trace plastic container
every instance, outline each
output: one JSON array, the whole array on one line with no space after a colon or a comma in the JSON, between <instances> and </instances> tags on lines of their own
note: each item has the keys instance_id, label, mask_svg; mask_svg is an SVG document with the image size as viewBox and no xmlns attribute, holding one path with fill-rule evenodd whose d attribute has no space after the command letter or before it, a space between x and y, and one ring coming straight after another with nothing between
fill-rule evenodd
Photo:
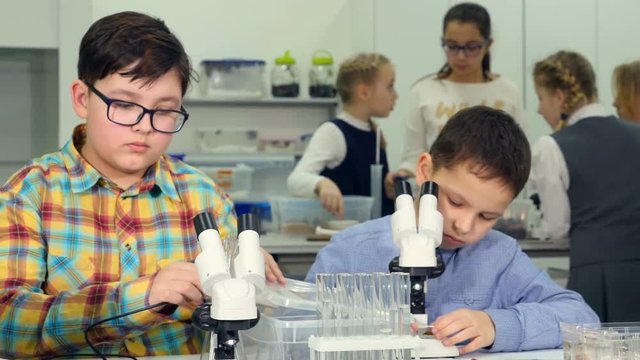
<instances>
[{"instance_id":1,"label":"plastic container","mask_svg":"<svg viewBox=\"0 0 640 360\"><path fill-rule=\"evenodd\" d=\"M243 164L239 164L234 167L199 166L197 167L211 178L221 187L222 187L233 200L238 200L247 199L250 193L254 169Z\"/></svg>"},{"instance_id":2,"label":"plastic container","mask_svg":"<svg viewBox=\"0 0 640 360\"><path fill-rule=\"evenodd\" d=\"M330 98L335 97L336 93L335 85L335 78L333 64L333 58L330 52L323 50L317 50L312 57L312 65L309 71L309 96L317 98Z\"/></svg>"},{"instance_id":3,"label":"plastic container","mask_svg":"<svg viewBox=\"0 0 640 360\"><path fill-rule=\"evenodd\" d=\"M220 60L203 60L201 63L202 78L200 83L201 93L203 97L208 98L238 99L253 98L262 98L265 94L265 81L264 74L266 61L261 60L239 59L222 59Z\"/></svg>"},{"instance_id":4,"label":"plastic container","mask_svg":"<svg viewBox=\"0 0 640 360\"><path fill-rule=\"evenodd\" d=\"M612 323L590 324L578 324L560 323L560 327L563 340L563 344L564 360L570 360L597 359L602 360L630 360L640 359L640 323L634 322L632 323Z\"/></svg>"},{"instance_id":5,"label":"plastic container","mask_svg":"<svg viewBox=\"0 0 640 360\"><path fill-rule=\"evenodd\" d=\"M253 360L276 360L309 359L310 355L308 340L311 335L318 335L319 320L315 311L281 308L283 307L274 308L259 306L260 320L254 328L239 332L240 340L238 344L240 359Z\"/></svg>"},{"instance_id":6,"label":"plastic container","mask_svg":"<svg viewBox=\"0 0 640 360\"><path fill-rule=\"evenodd\" d=\"M523 199L515 198L505 211L502 217L496 223L493 228L506 234L516 239L524 239L528 238L531 231L531 225L529 221L529 217L533 207L533 203L528 199Z\"/></svg>"},{"instance_id":7,"label":"plastic container","mask_svg":"<svg viewBox=\"0 0 640 360\"><path fill-rule=\"evenodd\" d=\"M196 129L197 146L199 151L205 153L233 153L258 152L258 131L254 129L240 128L224 128L202 127Z\"/></svg>"},{"instance_id":8,"label":"plastic container","mask_svg":"<svg viewBox=\"0 0 640 360\"><path fill-rule=\"evenodd\" d=\"M293 279L286 279L286 285L272 282L268 282L263 290L258 293L256 300L258 304L274 308L280 307L294 309L316 312L317 308L316 297L316 286L315 284Z\"/></svg>"},{"instance_id":9,"label":"plastic container","mask_svg":"<svg viewBox=\"0 0 640 360\"><path fill-rule=\"evenodd\" d=\"M271 72L271 92L273 97L299 97L299 75L295 59L291 56L289 51L286 51L284 55L275 59L275 64Z\"/></svg>"},{"instance_id":10,"label":"plastic container","mask_svg":"<svg viewBox=\"0 0 640 360\"><path fill-rule=\"evenodd\" d=\"M283 233L301 235L309 235L314 233L317 226L328 228L327 222L337 219L323 207L317 198L303 198L279 197L271 200L275 229ZM344 203L345 207L343 220L353 220L360 223L371 219L371 214L373 203L373 198L361 196L344 196Z\"/></svg>"}]
</instances>

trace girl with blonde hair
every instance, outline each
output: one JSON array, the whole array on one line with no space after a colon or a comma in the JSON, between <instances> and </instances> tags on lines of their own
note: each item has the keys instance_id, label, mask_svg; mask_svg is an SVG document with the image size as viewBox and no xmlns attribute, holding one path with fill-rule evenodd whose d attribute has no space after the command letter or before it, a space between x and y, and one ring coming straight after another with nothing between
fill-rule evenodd
<instances>
[{"instance_id":1,"label":"girl with blonde hair","mask_svg":"<svg viewBox=\"0 0 640 360\"><path fill-rule=\"evenodd\" d=\"M617 111L618 116L623 119L640 123L640 60L619 65L614 69L613 76L614 98L613 104Z\"/></svg>"},{"instance_id":2,"label":"girl with blonde hair","mask_svg":"<svg viewBox=\"0 0 640 360\"><path fill-rule=\"evenodd\" d=\"M287 184L290 192L297 196L318 197L324 208L340 218L344 212L344 204L343 195L371 195L371 184L370 165L378 162L383 165L383 180L388 168L384 137L378 142L376 131L379 131L372 118L387 118L393 109L398 96L394 87L395 79L395 70L388 58L381 54L373 53L360 53L345 60L340 66L337 77L336 87L342 102L342 110L336 118L322 124L314 133L302 158L288 178ZM393 213L393 203L390 196L381 195L381 215Z\"/></svg>"},{"instance_id":3,"label":"girl with blonde hair","mask_svg":"<svg viewBox=\"0 0 640 360\"><path fill-rule=\"evenodd\" d=\"M640 291L635 278L629 274L640 273L640 188L635 180L640 178L640 162L636 161L640 149L640 126L607 114L603 106L598 103L595 74L589 60L576 52L560 51L535 64L533 73L535 88L539 101L538 111L555 131L552 135L542 137L533 145L530 184L533 191L538 193L544 218L543 229L550 238L570 238L570 273L567 287L580 293L599 316L602 322L640 321Z\"/></svg>"}]
</instances>

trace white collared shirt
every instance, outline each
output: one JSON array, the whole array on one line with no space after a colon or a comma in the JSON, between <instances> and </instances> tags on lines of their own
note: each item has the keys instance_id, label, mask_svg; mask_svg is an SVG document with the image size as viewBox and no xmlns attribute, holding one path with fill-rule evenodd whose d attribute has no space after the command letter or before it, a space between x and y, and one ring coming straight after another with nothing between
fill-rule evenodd
<instances>
[{"instance_id":1,"label":"white collared shirt","mask_svg":"<svg viewBox=\"0 0 640 360\"><path fill-rule=\"evenodd\" d=\"M311 138L302 158L287 179L287 185L289 192L296 196L309 197L315 197L314 190L318 182L325 177L318 175L326 168L333 169L342 163L346 157L347 149L346 140L341 130L332 122L326 122L319 126ZM337 119L343 120L352 126L360 130L367 131L372 131L369 122L365 122L354 117L346 112L342 111L337 115Z\"/></svg>"},{"instance_id":2,"label":"white collared shirt","mask_svg":"<svg viewBox=\"0 0 640 360\"><path fill-rule=\"evenodd\" d=\"M549 238L556 239L568 237L571 223L570 205L567 192L570 184L569 171L561 149L553 137L547 135L539 138L532 148L532 165L528 185L529 193L535 193L539 195L543 217L541 228L543 238ZM572 114L567 121L567 126L570 126L585 118L599 116L607 116L605 109L600 103L593 103L584 106Z\"/></svg>"}]
</instances>

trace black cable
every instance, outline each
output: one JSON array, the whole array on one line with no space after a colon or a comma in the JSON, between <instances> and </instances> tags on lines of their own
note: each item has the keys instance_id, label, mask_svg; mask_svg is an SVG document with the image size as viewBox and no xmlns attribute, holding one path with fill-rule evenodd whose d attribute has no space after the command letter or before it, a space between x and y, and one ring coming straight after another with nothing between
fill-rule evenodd
<instances>
[{"instance_id":1,"label":"black cable","mask_svg":"<svg viewBox=\"0 0 640 360\"><path fill-rule=\"evenodd\" d=\"M132 315L137 313L155 308L161 306L171 305L166 302L163 302L154 304L122 314L104 319L92 324L84 331L84 335L85 341L94 352L96 354L79 354L75 356L93 356L98 355L102 360L107 360L107 356L112 357L127 358L137 360L137 358L131 355L109 354L104 355L100 353L98 349L92 344L88 337L88 332L95 327L106 322L112 321L120 318Z\"/></svg>"},{"instance_id":2,"label":"black cable","mask_svg":"<svg viewBox=\"0 0 640 360\"><path fill-rule=\"evenodd\" d=\"M47 356L40 358L49 360L47 359L63 358L67 359L74 358L95 358L96 354L86 354L81 353L77 354L63 355ZM138 359L134 357L129 355L111 354L107 354L105 355L97 354L102 357L100 358L106 358L103 356L110 357L125 358L137 360ZM31 358L23 358L26 359L33 359Z\"/></svg>"}]
</instances>

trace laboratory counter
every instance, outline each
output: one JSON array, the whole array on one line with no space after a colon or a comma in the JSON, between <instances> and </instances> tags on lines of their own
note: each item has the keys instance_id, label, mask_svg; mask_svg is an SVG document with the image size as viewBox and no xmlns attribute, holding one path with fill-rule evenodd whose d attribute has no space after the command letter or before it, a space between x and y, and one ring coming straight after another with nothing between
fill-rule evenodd
<instances>
[{"instance_id":1,"label":"laboratory counter","mask_svg":"<svg viewBox=\"0 0 640 360\"><path fill-rule=\"evenodd\" d=\"M499 353L472 353L456 357L455 359L460 360L485 359L491 359L496 360L500 359L505 360L510 359L545 360L563 360L563 349L553 349L551 350L543 350L519 352ZM141 357L140 360L177 360L181 359L190 360L198 360L200 359L199 355L186 355L184 356L169 356L147 357ZM430 360L438 360L437 358L433 358Z\"/></svg>"},{"instance_id":2,"label":"laboratory counter","mask_svg":"<svg viewBox=\"0 0 640 360\"><path fill-rule=\"evenodd\" d=\"M327 245L329 241L307 240L306 236L300 235L292 235L277 233L268 233L261 236L260 240L261 246L275 257L286 276L291 275L292 278L299 278L305 274L315 259L317 252L322 248ZM518 242L523 251L531 257L535 258L568 257L569 253L569 239L553 240L523 239Z\"/></svg>"}]
</instances>

